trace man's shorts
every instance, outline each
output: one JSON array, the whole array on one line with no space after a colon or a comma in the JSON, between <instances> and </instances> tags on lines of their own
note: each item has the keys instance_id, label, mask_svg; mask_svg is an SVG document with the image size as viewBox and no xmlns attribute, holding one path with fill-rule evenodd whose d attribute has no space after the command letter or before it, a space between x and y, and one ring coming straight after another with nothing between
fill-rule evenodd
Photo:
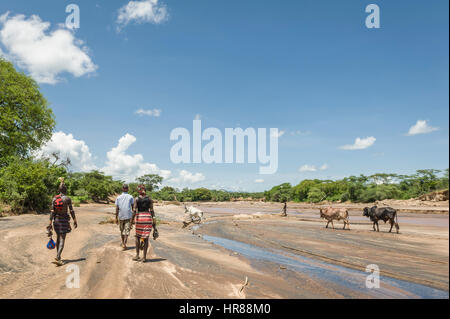
<instances>
[{"instance_id":1,"label":"man's shorts","mask_svg":"<svg viewBox=\"0 0 450 319\"><path fill-rule=\"evenodd\" d=\"M119 220L119 225L121 233L121 235L126 235L127 237L130 233L131 227L131 219L128 219L124 220Z\"/></svg>"}]
</instances>

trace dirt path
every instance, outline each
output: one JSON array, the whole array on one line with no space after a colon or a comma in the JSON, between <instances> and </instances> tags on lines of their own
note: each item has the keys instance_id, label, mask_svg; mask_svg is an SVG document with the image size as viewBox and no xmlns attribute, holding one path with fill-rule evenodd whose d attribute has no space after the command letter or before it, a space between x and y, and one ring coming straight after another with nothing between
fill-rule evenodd
<instances>
[{"instance_id":1,"label":"dirt path","mask_svg":"<svg viewBox=\"0 0 450 319\"><path fill-rule=\"evenodd\" d=\"M226 212L212 209L205 214L207 223L199 228L181 230L182 207L174 205L156 206L157 215L165 222L159 227L161 237L153 242L152 260L144 264L133 262L134 244L131 236L128 251L121 251L117 225L98 223L112 216L113 207L104 205L89 205L76 209L79 227L68 235L63 257L68 262L65 266L57 267L51 263L56 253L45 248L46 241L45 228L49 217L44 215L25 215L0 218L0 298L371 298L388 297L392 298L439 297L448 292L448 227L413 225L403 225L401 235L369 232L367 223L356 221L352 224L352 231L325 230L319 220L312 217L294 215L284 219L276 216L243 214L236 216L239 211ZM378 263L382 275L405 281L401 283L386 280L379 291L364 289L365 275L359 271L369 263ZM66 277L72 273L66 271L75 264L80 269L80 288L66 288ZM250 282L241 290L246 276ZM437 293L427 287L441 289Z\"/></svg>"},{"instance_id":2,"label":"dirt path","mask_svg":"<svg viewBox=\"0 0 450 319\"><path fill-rule=\"evenodd\" d=\"M130 249L126 252L121 251L119 233L116 225L108 224L101 225L98 223L111 215L113 208L99 205L77 208L77 218L80 226L67 235L66 246L62 258L68 263L64 266L58 267L51 263L56 253L45 248L46 241L45 230L49 216L25 215L0 218L0 298L246 298L279 298L285 296L296 296L295 289L285 288L270 288L287 286L284 278L272 278L266 273L253 269L248 261L193 235L187 229L181 230L179 224L159 226L161 238L153 242L152 260L144 264L133 262L134 244L129 241ZM71 265L77 265L80 270L80 289L66 287L67 269ZM252 277L252 289L250 293L240 290L246 276Z\"/></svg>"}]
</instances>

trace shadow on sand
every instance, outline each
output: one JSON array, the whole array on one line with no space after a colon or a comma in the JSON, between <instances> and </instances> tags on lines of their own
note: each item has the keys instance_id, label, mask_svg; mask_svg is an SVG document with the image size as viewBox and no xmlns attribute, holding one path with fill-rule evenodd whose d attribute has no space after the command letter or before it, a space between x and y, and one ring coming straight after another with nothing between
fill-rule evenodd
<instances>
[{"instance_id":1,"label":"shadow on sand","mask_svg":"<svg viewBox=\"0 0 450 319\"><path fill-rule=\"evenodd\" d=\"M78 259L63 259L64 264L73 263L82 262L80 261L84 261L87 259L85 258L80 258Z\"/></svg>"},{"instance_id":2,"label":"shadow on sand","mask_svg":"<svg viewBox=\"0 0 450 319\"><path fill-rule=\"evenodd\" d=\"M146 263L150 263L157 262L165 261L168 259L162 258L155 258L153 259L148 259L144 262Z\"/></svg>"}]
</instances>

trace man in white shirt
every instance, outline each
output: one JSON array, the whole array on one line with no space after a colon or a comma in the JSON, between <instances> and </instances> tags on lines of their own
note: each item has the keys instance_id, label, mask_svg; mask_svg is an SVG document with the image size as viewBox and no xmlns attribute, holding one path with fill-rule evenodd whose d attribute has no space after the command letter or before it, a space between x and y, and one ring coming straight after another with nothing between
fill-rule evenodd
<instances>
[{"instance_id":1,"label":"man in white shirt","mask_svg":"<svg viewBox=\"0 0 450 319\"><path fill-rule=\"evenodd\" d=\"M118 196L115 202L116 208L116 215L115 220L116 224L119 224L121 235L122 242L121 245L124 251L127 249L126 243L131 230L131 226L132 210L134 202L134 198L128 193L128 185L124 184L122 188L124 192L119 196Z\"/></svg>"}]
</instances>

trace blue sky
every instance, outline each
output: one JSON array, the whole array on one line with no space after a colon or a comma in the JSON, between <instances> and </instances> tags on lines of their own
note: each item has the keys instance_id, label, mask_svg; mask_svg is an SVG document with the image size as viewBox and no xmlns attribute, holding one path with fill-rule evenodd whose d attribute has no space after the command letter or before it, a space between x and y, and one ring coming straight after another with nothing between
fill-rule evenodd
<instances>
[{"instance_id":1,"label":"blue sky","mask_svg":"<svg viewBox=\"0 0 450 319\"><path fill-rule=\"evenodd\" d=\"M146 18L130 20L128 24L118 22L119 10L130 1L14 1L0 2L0 15L10 12L0 20L0 52L24 72L40 79L40 85L56 116L58 136L69 145L60 149L75 156L74 161L78 167L108 168L108 172L119 177L131 177L139 171L164 170L167 183L174 186L211 187L257 191L285 182L297 183L306 178L340 178L353 175L389 172L407 174L423 168L447 169L449 158L448 106L449 102L448 1L267 1L147 0L155 11ZM258 164L172 164L169 153L174 143L169 138L171 130L177 127L192 129L192 120L199 114L204 127L216 127L223 131L227 127L277 128L285 133L279 138L279 168L275 175L258 175ZM51 24L42 34L56 41L41 42L40 38L24 40L30 49L24 50L17 33L20 26L30 26L32 14L41 19L31 26L38 29L45 21ZM59 25L66 21L65 7L72 2L80 7L80 28L72 32ZM49 52L62 47L52 32L59 29L71 34L74 46L63 52L75 52L67 58ZM375 2L381 11L381 29L367 29L365 6ZM353 143L358 138L375 137L375 143L363 149L346 150L339 147ZM161 110L159 117L135 114L138 109ZM89 64L68 66L75 55L87 58ZM117 149L108 155L122 137L128 148ZM39 72L54 75L51 84L39 77ZM416 127L413 135L406 134L419 120L426 121ZM62 146L55 141L47 150Z\"/></svg>"}]
</instances>

